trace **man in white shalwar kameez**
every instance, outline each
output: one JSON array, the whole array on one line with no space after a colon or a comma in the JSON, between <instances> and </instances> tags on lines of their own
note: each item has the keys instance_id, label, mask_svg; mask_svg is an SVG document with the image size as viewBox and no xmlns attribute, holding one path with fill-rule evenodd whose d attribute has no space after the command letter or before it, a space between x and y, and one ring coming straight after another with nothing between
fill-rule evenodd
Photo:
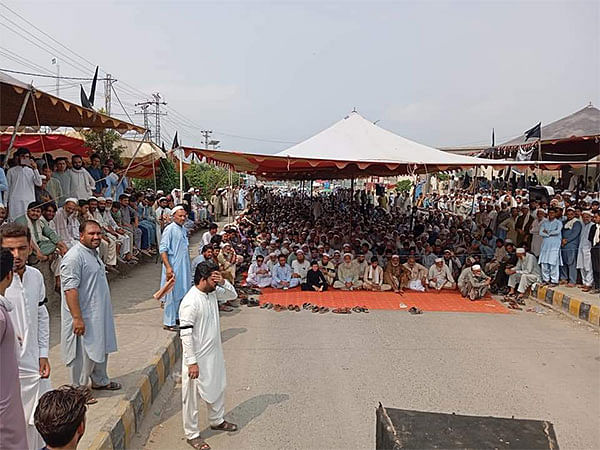
<instances>
[{"instance_id":1,"label":"man in white shalwar kameez","mask_svg":"<svg viewBox=\"0 0 600 450\"><path fill-rule=\"evenodd\" d=\"M272 280L270 272L267 266L264 262L264 258L262 255L258 255L255 261L250 265L246 282L249 287L265 288L270 286Z\"/></svg>"},{"instance_id":2,"label":"man in white shalwar kameez","mask_svg":"<svg viewBox=\"0 0 600 450\"><path fill-rule=\"evenodd\" d=\"M72 167L69 172L70 174L70 196L78 199L79 200L87 200L93 195L93 191L95 188L96 183L94 179L87 170L83 168L83 163L82 158L78 155L74 155L72 158Z\"/></svg>"},{"instance_id":3,"label":"man in white shalwar kameez","mask_svg":"<svg viewBox=\"0 0 600 450\"><path fill-rule=\"evenodd\" d=\"M42 274L35 268L26 266L26 261L30 251L31 234L28 228L20 224L12 223L3 226L0 230L0 243L2 247L10 250L14 258L14 276L11 284L5 292L5 296L15 307L8 313L13 324L18 347L17 354L21 392L21 396L25 418L27 439L29 449L37 450L43 447L44 443L35 426L34 419L34 413L39 399L43 394L51 389L49 378L50 374L50 365L48 360L49 344L49 315L45 306L46 298L44 280Z\"/></svg>"},{"instance_id":4,"label":"man in white shalwar kameez","mask_svg":"<svg viewBox=\"0 0 600 450\"><path fill-rule=\"evenodd\" d=\"M59 208L52 222L53 224L53 228L68 248L72 248L79 240L79 224L76 217L77 215L78 201L74 198L67 198L63 206Z\"/></svg>"},{"instance_id":5,"label":"man in white shalwar kameez","mask_svg":"<svg viewBox=\"0 0 600 450\"><path fill-rule=\"evenodd\" d=\"M589 209L581 213L582 224L581 237L579 243L576 268L580 270L583 284L584 286L582 290L585 292L589 292L592 288L593 284L593 271L591 253L592 244L588 237L593 224L592 221L593 214Z\"/></svg>"},{"instance_id":6,"label":"man in white shalwar kameez","mask_svg":"<svg viewBox=\"0 0 600 450\"><path fill-rule=\"evenodd\" d=\"M8 203L10 218L12 221L21 216L25 215L28 205L35 200L35 186L42 186L42 181L41 176L38 170L35 162L31 157L29 150L21 147L15 154L18 165L9 169L6 175L8 186Z\"/></svg>"},{"instance_id":7,"label":"man in white shalwar kameez","mask_svg":"<svg viewBox=\"0 0 600 450\"><path fill-rule=\"evenodd\" d=\"M61 266L61 344L64 362L70 370L71 384L86 386L91 378L92 389L107 390L117 390L122 387L119 383L111 381L107 374L107 363L109 354L117 351L116 337L110 292L104 264L99 257L97 249L100 245L102 233L101 227L96 221L88 220L81 224L80 241L71 248L63 258Z\"/></svg>"},{"instance_id":8,"label":"man in white shalwar kameez","mask_svg":"<svg viewBox=\"0 0 600 450\"><path fill-rule=\"evenodd\" d=\"M210 449L200 436L200 426L198 420L198 397L207 403L209 426L214 430L229 431L237 431L237 426L224 420L225 407L224 402L224 392L226 385L226 372L222 346L219 313L219 303L235 299L237 295L235 289L228 281L224 280L217 265L211 261L206 261L199 264L194 275L194 285L182 300L179 312L180 322L180 334L182 342L182 414L184 433L188 443L196 449Z\"/></svg>"}]
</instances>

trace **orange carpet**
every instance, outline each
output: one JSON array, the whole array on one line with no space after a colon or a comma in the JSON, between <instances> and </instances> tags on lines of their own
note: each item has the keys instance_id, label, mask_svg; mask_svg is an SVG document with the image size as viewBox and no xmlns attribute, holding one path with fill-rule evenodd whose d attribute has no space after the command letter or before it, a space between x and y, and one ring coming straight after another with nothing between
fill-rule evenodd
<instances>
[{"instance_id":1,"label":"orange carpet","mask_svg":"<svg viewBox=\"0 0 600 450\"><path fill-rule=\"evenodd\" d=\"M466 312L491 313L511 313L500 301L487 297L473 302L464 298L456 291L440 292L428 292L424 293L408 291L401 295L391 292L344 291L332 290L321 293L313 292L304 292L297 288L285 291L271 288L262 290L259 300L261 304L268 302L287 306L291 304L302 306L306 302L317 305L331 308L344 307L365 306L370 309L399 310L405 310L413 306L425 311Z\"/></svg>"}]
</instances>

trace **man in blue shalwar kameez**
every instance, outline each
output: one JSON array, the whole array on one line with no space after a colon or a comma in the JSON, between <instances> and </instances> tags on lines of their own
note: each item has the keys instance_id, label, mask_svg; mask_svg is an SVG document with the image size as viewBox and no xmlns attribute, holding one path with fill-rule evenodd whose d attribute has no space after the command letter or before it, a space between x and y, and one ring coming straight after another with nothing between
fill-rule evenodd
<instances>
[{"instance_id":1,"label":"man in blue shalwar kameez","mask_svg":"<svg viewBox=\"0 0 600 450\"><path fill-rule=\"evenodd\" d=\"M186 230L183 226L187 218L187 214L183 206L177 206L172 211L173 221L163 231L159 248L160 253L163 264L161 280L161 286L165 284L171 277L175 276L175 283L173 289L164 296L164 309L163 328L172 331L177 331L178 315L180 303L192 284L191 270L189 252L189 243Z\"/></svg>"},{"instance_id":2,"label":"man in blue shalwar kameez","mask_svg":"<svg viewBox=\"0 0 600 450\"><path fill-rule=\"evenodd\" d=\"M556 210L552 208L548 212L548 218L543 221L540 225L540 229L539 233L542 238L542 242L539 260L542 271L542 278L544 283L550 283L557 286L559 280L559 268L561 264L561 255L560 253L562 238L561 232L562 228L562 223L556 217Z\"/></svg>"},{"instance_id":3,"label":"man in blue shalwar kameez","mask_svg":"<svg viewBox=\"0 0 600 450\"><path fill-rule=\"evenodd\" d=\"M560 277L561 283L568 283L568 287L574 287L577 281L577 258L582 225L581 221L576 217L574 208L570 207L566 209L566 220L562 228L562 243L561 252L562 264L560 268Z\"/></svg>"}]
</instances>

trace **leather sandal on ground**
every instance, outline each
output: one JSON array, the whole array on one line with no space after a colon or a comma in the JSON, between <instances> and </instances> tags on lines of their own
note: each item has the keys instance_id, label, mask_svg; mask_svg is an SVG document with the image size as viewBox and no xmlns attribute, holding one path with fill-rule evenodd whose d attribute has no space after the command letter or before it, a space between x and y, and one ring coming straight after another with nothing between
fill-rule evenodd
<instances>
[{"instance_id":1,"label":"leather sandal on ground","mask_svg":"<svg viewBox=\"0 0 600 450\"><path fill-rule=\"evenodd\" d=\"M314 313L318 313L320 309L318 305L317 307L316 305L312 307L312 312Z\"/></svg>"},{"instance_id":2,"label":"leather sandal on ground","mask_svg":"<svg viewBox=\"0 0 600 450\"><path fill-rule=\"evenodd\" d=\"M300 312L300 308L297 304L294 308L294 311L299 312Z\"/></svg>"},{"instance_id":3,"label":"leather sandal on ground","mask_svg":"<svg viewBox=\"0 0 600 450\"><path fill-rule=\"evenodd\" d=\"M414 315L422 314L422 310L413 306L408 310L409 312L410 313Z\"/></svg>"},{"instance_id":4,"label":"leather sandal on ground","mask_svg":"<svg viewBox=\"0 0 600 450\"><path fill-rule=\"evenodd\" d=\"M363 313L369 313L369 309L365 306L362 306L361 308Z\"/></svg>"},{"instance_id":5,"label":"leather sandal on ground","mask_svg":"<svg viewBox=\"0 0 600 450\"><path fill-rule=\"evenodd\" d=\"M270 308L268 307L271 306L272 308L272 304L268 302L266 302L264 303L259 307L262 309Z\"/></svg>"},{"instance_id":6,"label":"leather sandal on ground","mask_svg":"<svg viewBox=\"0 0 600 450\"><path fill-rule=\"evenodd\" d=\"M355 313L359 313L362 312L362 308L358 307L360 306L356 306L352 308L352 311L357 312Z\"/></svg>"},{"instance_id":7,"label":"leather sandal on ground","mask_svg":"<svg viewBox=\"0 0 600 450\"><path fill-rule=\"evenodd\" d=\"M323 307L319 308L319 313L323 314L328 312L329 310L330 309L326 307Z\"/></svg>"},{"instance_id":8,"label":"leather sandal on ground","mask_svg":"<svg viewBox=\"0 0 600 450\"><path fill-rule=\"evenodd\" d=\"M178 327L176 326L171 326L163 325L163 329L169 331L176 332L178 331Z\"/></svg>"},{"instance_id":9,"label":"leather sandal on ground","mask_svg":"<svg viewBox=\"0 0 600 450\"><path fill-rule=\"evenodd\" d=\"M210 450L211 448L208 443L207 443L200 437L196 437L198 438L191 439L187 439L186 442L195 449L198 450Z\"/></svg>"},{"instance_id":10,"label":"leather sandal on ground","mask_svg":"<svg viewBox=\"0 0 600 450\"><path fill-rule=\"evenodd\" d=\"M117 382L112 381L107 384L108 385L102 386L96 386L92 384L92 389L97 390L109 390L111 391L123 389L121 384Z\"/></svg>"},{"instance_id":11,"label":"leather sandal on ground","mask_svg":"<svg viewBox=\"0 0 600 450\"><path fill-rule=\"evenodd\" d=\"M294 311L295 309L295 305L291 304L289 304L287 308L290 311Z\"/></svg>"},{"instance_id":12,"label":"leather sandal on ground","mask_svg":"<svg viewBox=\"0 0 600 450\"><path fill-rule=\"evenodd\" d=\"M226 421L223 421L220 425L216 426L211 426L211 429L214 430L232 432L234 432L238 430L238 426L236 424L230 423Z\"/></svg>"}]
</instances>

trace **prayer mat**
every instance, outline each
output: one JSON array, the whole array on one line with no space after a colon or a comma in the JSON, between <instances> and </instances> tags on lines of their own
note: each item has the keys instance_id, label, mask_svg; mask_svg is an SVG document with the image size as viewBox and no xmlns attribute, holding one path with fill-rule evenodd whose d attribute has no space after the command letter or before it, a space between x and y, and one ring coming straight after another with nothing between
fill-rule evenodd
<instances>
[{"instance_id":1,"label":"prayer mat","mask_svg":"<svg viewBox=\"0 0 600 450\"><path fill-rule=\"evenodd\" d=\"M263 289L259 299L261 304L268 302L275 304L280 304L286 307L290 304L301 306L305 303L332 308L362 306L372 309L395 310L407 310L413 306L425 311L453 312L495 313L508 314L512 313L503 304L490 296L474 301L464 298L458 291L424 292L407 291L402 295L390 292L352 291L342 291L333 289L323 292L303 291L298 287L293 289L285 290L270 288Z\"/></svg>"},{"instance_id":2,"label":"prayer mat","mask_svg":"<svg viewBox=\"0 0 600 450\"><path fill-rule=\"evenodd\" d=\"M548 421L474 416L416 411L386 408L379 404L376 413L376 449L466 449L559 449L552 423Z\"/></svg>"}]
</instances>

